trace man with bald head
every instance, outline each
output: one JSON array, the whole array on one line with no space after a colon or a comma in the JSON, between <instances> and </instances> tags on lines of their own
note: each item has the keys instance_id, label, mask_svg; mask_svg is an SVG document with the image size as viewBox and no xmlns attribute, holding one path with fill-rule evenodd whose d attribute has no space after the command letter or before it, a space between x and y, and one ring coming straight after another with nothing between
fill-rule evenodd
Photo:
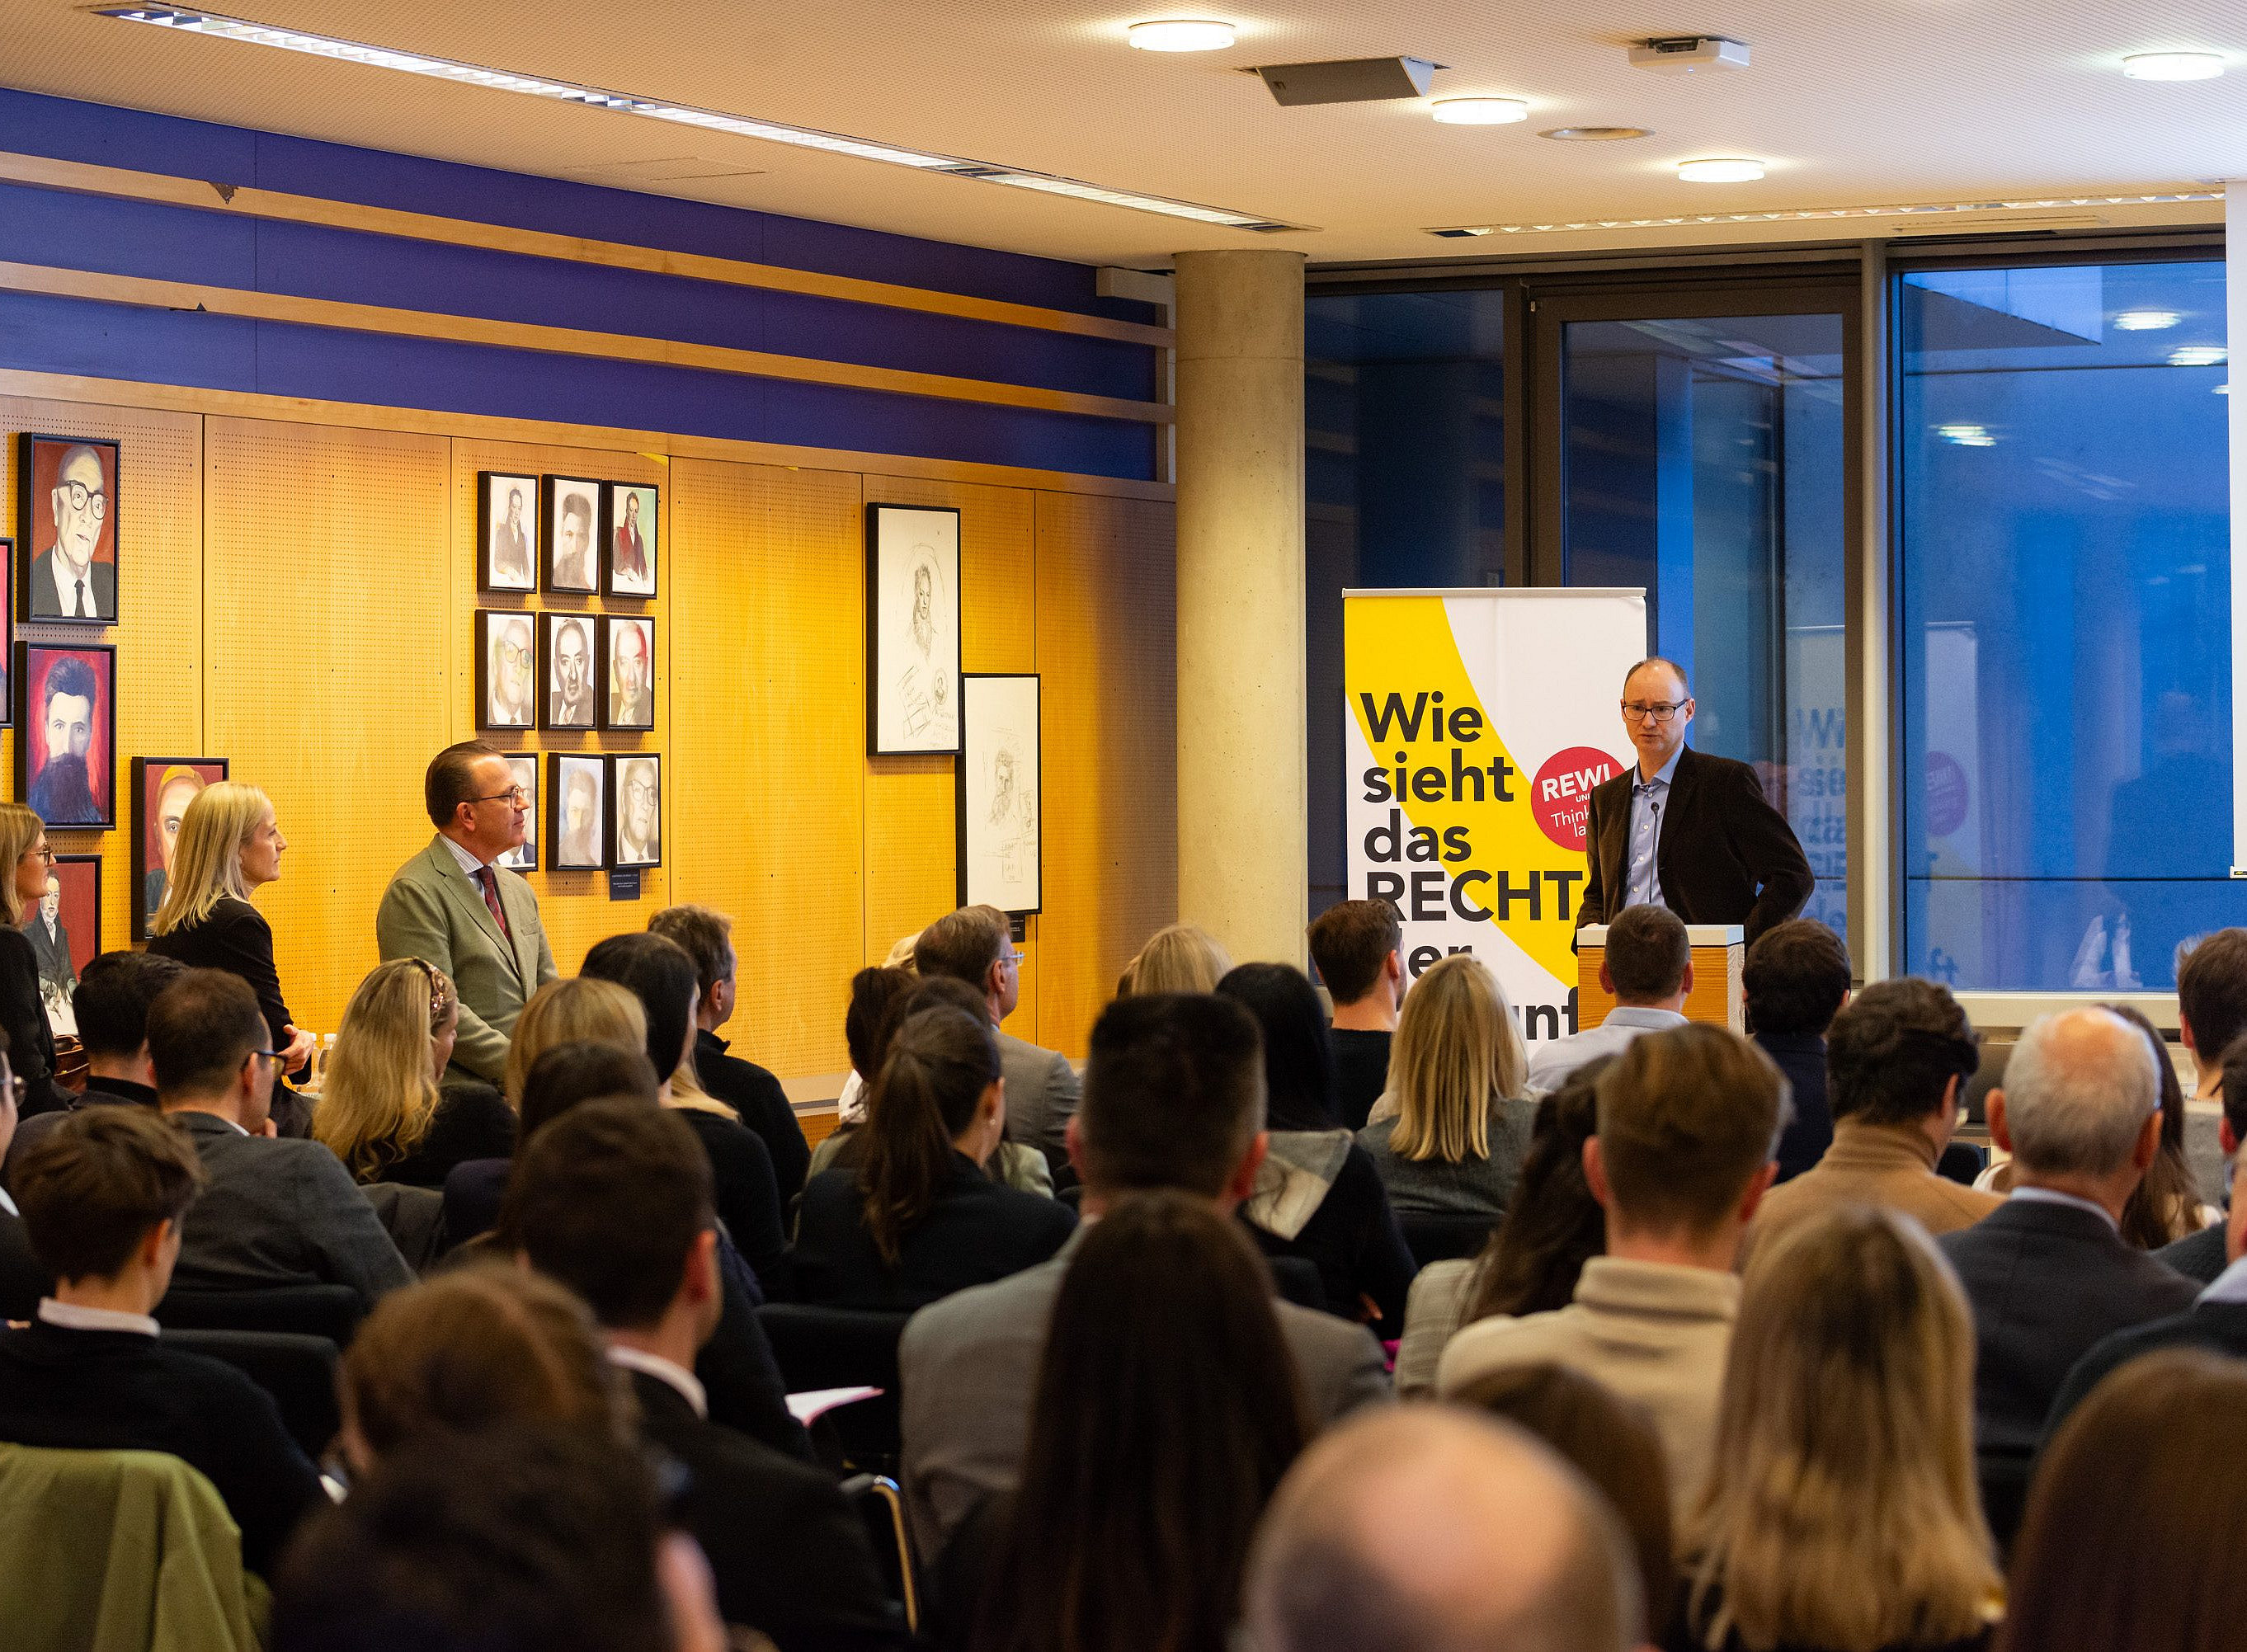
<instances>
[{"instance_id":1,"label":"man with bald head","mask_svg":"<svg viewBox=\"0 0 2247 1652\"><path fill-rule=\"evenodd\" d=\"M1631 667L1620 696L1623 727L1637 759L1631 768L1592 789L1587 821L1588 881L1578 914L1578 925L1607 924L1629 905L1664 905L1689 925L1742 925L1747 943L1800 912L1815 887L1811 868L1789 823L1766 800L1753 769L1746 763L1694 752L1684 742L1697 708L1683 670L1671 660L1654 656Z\"/></svg>"},{"instance_id":2,"label":"man with bald head","mask_svg":"<svg viewBox=\"0 0 2247 1652\"><path fill-rule=\"evenodd\" d=\"M34 511L34 530L48 527L51 533L33 562L29 581L29 617L34 618L76 618L113 623L116 614L115 563L95 561L113 502L99 450L94 446L79 443L63 453L44 513Z\"/></svg>"},{"instance_id":3,"label":"man with bald head","mask_svg":"<svg viewBox=\"0 0 2247 1652\"><path fill-rule=\"evenodd\" d=\"M1448 1408L1420 1406L1361 1415L1332 1429L1299 1459L1272 1498L1251 1554L1245 1592L1246 1644L1261 1652L1626 1652L1645 1635L1636 1567L1612 1511L1575 1471L1529 1435L1506 1423Z\"/></svg>"}]
</instances>

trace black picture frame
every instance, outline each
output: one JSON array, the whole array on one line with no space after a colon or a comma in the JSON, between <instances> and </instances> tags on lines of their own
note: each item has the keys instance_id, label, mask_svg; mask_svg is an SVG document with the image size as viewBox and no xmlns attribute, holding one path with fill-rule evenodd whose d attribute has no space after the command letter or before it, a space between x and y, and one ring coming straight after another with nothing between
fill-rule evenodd
<instances>
[{"instance_id":1,"label":"black picture frame","mask_svg":"<svg viewBox=\"0 0 2247 1652\"><path fill-rule=\"evenodd\" d=\"M7 674L13 664L12 652L4 646L4 640L14 637L18 594L16 576L16 540L0 536L0 729L15 727L15 698Z\"/></svg>"},{"instance_id":2,"label":"black picture frame","mask_svg":"<svg viewBox=\"0 0 2247 1652\"><path fill-rule=\"evenodd\" d=\"M599 728L605 731L646 733L655 728L656 620L652 615L600 615L598 636L599 654L598 713ZM639 715L619 715L611 697L617 686L611 660L618 636L623 631L636 631L644 637L646 653L646 680L644 686L645 704Z\"/></svg>"},{"instance_id":3,"label":"black picture frame","mask_svg":"<svg viewBox=\"0 0 2247 1652\"><path fill-rule=\"evenodd\" d=\"M592 732L601 727L600 720L604 706L604 657L598 615L548 609L536 615L537 657L536 682L537 727L543 730ZM553 683L561 631L572 625L582 631L586 656L586 716L583 721L563 720L557 713Z\"/></svg>"},{"instance_id":4,"label":"black picture frame","mask_svg":"<svg viewBox=\"0 0 2247 1652\"><path fill-rule=\"evenodd\" d=\"M958 754L962 735L960 700L962 693L960 570L965 555L958 508L873 502L865 506L867 750L871 756ZM933 667L949 677L948 686L939 682L934 700L948 695L952 707L950 739L944 738L940 705L932 714L928 738L909 738L910 712L901 706L884 707L885 690L900 684L908 664L897 657L912 645L903 638L884 636L884 604L897 570L884 570L884 530L892 519L908 515L948 517L949 601L938 603L949 615L949 646ZM913 548L892 546L888 552L905 560L908 575ZM945 547L930 547L941 578Z\"/></svg>"},{"instance_id":5,"label":"black picture frame","mask_svg":"<svg viewBox=\"0 0 2247 1652\"><path fill-rule=\"evenodd\" d=\"M600 753L548 753L547 799L549 829L546 848L547 864L550 870L597 870L607 866L608 796L607 758ZM591 859L570 854L566 817L569 782L573 775L588 771L591 777L593 799L603 817L593 826L593 849Z\"/></svg>"},{"instance_id":6,"label":"black picture frame","mask_svg":"<svg viewBox=\"0 0 2247 1652\"><path fill-rule=\"evenodd\" d=\"M14 570L10 587L17 591L18 618L44 624L106 628L117 624L119 607L118 574L121 567L121 532L119 496L121 489L121 443L116 440L26 431L19 435L17 475L18 540L23 550L20 569ZM34 584L40 557L31 550L40 539L34 511L34 478L39 448L44 444L104 449L107 455L104 518L111 553L108 612L102 613L99 558L90 566L96 576L91 597L98 611L92 617L65 615L59 612L39 613Z\"/></svg>"},{"instance_id":7,"label":"black picture frame","mask_svg":"<svg viewBox=\"0 0 2247 1652\"><path fill-rule=\"evenodd\" d=\"M539 870L541 834L544 829L540 809L543 794L539 753L525 751L502 754L514 773L514 784L526 785L530 795L526 812L526 832L524 843L497 857L493 864L521 873Z\"/></svg>"},{"instance_id":8,"label":"black picture frame","mask_svg":"<svg viewBox=\"0 0 2247 1652\"><path fill-rule=\"evenodd\" d=\"M602 494L601 561L602 596L611 599L652 603L659 595L664 546L660 523L661 490L658 484L609 481L604 484ZM645 588L619 583L617 554L617 536L622 527L624 513L620 502L628 495L646 494L652 502L641 531L647 570Z\"/></svg>"},{"instance_id":9,"label":"black picture frame","mask_svg":"<svg viewBox=\"0 0 2247 1652\"><path fill-rule=\"evenodd\" d=\"M113 645L75 641L22 641L16 644L14 695L16 699L18 735L14 743L15 795L39 812L42 801L35 795L38 775L31 759L40 734L31 702L34 661L45 655L97 655L101 657L97 695L103 702L101 713L93 720L101 737L101 757L94 762L90 737L87 766L87 789L99 812L105 799L92 791L97 778L106 792L106 809L97 818L51 818L43 811L39 817L52 829L113 829L117 826L116 649Z\"/></svg>"},{"instance_id":10,"label":"black picture frame","mask_svg":"<svg viewBox=\"0 0 2247 1652\"><path fill-rule=\"evenodd\" d=\"M662 754L654 752L614 753L608 755L609 779L605 848L610 869L639 870L662 866L663 816ZM654 853L650 857L628 856L624 839L624 790L628 782L627 771L639 764L652 765L655 771L656 808Z\"/></svg>"},{"instance_id":11,"label":"black picture frame","mask_svg":"<svg viewBox=\"0 0 2247 1652\"><path fill-rule=\"evenodd\" d=\"M475 699L475 727L481 731L515 733L536 729L538 712L535 616L525 610L475 610L474 631L475 651L474 689ZM502 720L496 717L491 697L490 665L491 630L494 620L508 623L521 622L530 638L525 668L530 678L531 698L522 721Z\"/></svg>"},{"instance_id":12,"label":"black picture frame","mask_svg":"<svg viewBox=\"0 0 2247 1652\"><path fill-rule=\"evenodd\" d=\"M488 470L477 472L477 545L478 590L488 593L530 594L538 590L542 558L540 543L540 502L543 493L537 475ZM494 532L500 517L496 495L501 484L526 483L530 494L529 513L522 526L526 571L521 583L510 583L501 578L495 569L493 556Z\"/></svg>"},{"instance_id":13,"label":"black picture frame","mask_svg":"<svg viewBox=\"0 0 2247 1652\"><path fill-rule=\"evenodd\" d=\"M961 749L955 768L955 811L958 905L990 905L1014 918L1042 911L1042 679L1039 673L965 673L961 680L960 718ZM1033 775L1027 793L1029 803L1028 823L1035 842L1029 846L1031 898L1027 903L1010 898L1020 890L1018 879L1003 891L994 890L979 868L988 854L1004 853L1004 840L995 836L980 809L971 830L971 802L983 789L987 732L978 725L987 707L979 704L979 685L1013 685L1017 703L1021 685L1027 683ZM1020 752L1016 752L1016 782L1019 786Z\"/></svg>"},{"instance_id":14,"label":"black picture frame","mask_svg":"<svg viewBox=\"0 0 2247 1652\"><path fill-rule=\"evenodd\" d=\"M542 476L540 514L541 566L543 589L550 594L591 596L600 594L604 484L597 479L547 473ZM572 494L581 490L590 495L588 533L591 539L585 553L591 558L584 583L562 577L557 557L557 520L565 490Z\"/></svg>"},{"instance_id":15,"label":"black picture frame","mask_svg":"<svg viewBox=\"0 0 2247 1652\"><path fill-rule=\"evenodd\" d=\"M174 769L189 770L205 786L229 778L230 763L227 758L136 756L131 760L132 809L131 823L131 856L132 889L131 939L137 943L149 939L149 924L160 906L161 894L150 882L151 872L162 873L163 868L150 864L151 826L154 811L160 808L166 786L163 778ZM215 768L215 775L203 772ZM153 775L156 789L150 790Z\"/></svg>"}]
</instances>

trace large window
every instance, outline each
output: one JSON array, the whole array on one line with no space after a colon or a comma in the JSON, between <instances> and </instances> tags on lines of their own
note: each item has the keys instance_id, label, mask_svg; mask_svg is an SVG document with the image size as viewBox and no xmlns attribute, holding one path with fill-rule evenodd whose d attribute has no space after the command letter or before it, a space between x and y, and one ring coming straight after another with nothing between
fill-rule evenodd
<instances>
[{"instance_id":1,"label":"large window","mask_svg":"<svg viewBox=\"0 0 2247 1652\"><path fill-rule=\"evenodd\" d=\"M1899 292L1902 776L1903 968L1968 988L2129 990L2172 988L2178 943L2212 927L2247 922L2247 886L2230 882L2231 778L2224 283L2220 262L1966 269L1904 276Z\"/></svg>"}]
</instances>

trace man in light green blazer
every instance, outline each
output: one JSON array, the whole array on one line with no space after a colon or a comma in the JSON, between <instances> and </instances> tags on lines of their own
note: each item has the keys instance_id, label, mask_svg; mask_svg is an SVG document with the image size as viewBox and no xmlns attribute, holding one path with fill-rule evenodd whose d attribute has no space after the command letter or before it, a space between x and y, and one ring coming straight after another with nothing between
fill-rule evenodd
<instances>
[{"instance_id":1,"label":"man in light green blazer","mask_svg":"<svg viewBox=\"0 0 2247 1652\"><path fill-rule=\"evenodd\" d=\"M384 960L416 957L447 973L455 985L460 1007L453 1066L496 1085L502 1082L509 1036L529 997L558 974L531 888L517 873L493 864L499 857L523 843L529 799L516 785L504 753L479 740L450 746L431 761L425 781L425 800L437 837L399 870L382 898L376 918L378 947Z\"/></svg>"}]
</instances>

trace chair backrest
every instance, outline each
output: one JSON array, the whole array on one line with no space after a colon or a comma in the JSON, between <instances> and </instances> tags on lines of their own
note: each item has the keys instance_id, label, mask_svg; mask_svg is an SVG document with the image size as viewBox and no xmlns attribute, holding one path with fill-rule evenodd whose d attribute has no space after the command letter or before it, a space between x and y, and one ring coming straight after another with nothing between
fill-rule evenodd
<instances>
[{"instance_id":1,"label":"chair backrest","mask_svg":"<svg viewBox=\"0 0 2247 1652\"><path fill-rule=\"evenodd\" d=\"M843 1480L840 1488L863 1520L876 1562L893 1598L903 1603L908 1631L918 1633L921 1622L917 1565L900 1487L892 1478L864 1472Z\"/></svg>"},{"instance_id":2,"label":"chair backrest","mask_svg":"<svg viewBox=\"0 0 2247 1652\"><path fill-rule=\"evenodd\" d=\"M174 1287L156 1307L154 1316L167 1328L279 1332L324 1337L340 1348L349 1344L365 1312L359 1292L345 1285L311 1284L270 1287L239 1290L193 1290Z\"/></svg>"},{"instance_id":3,"label":"chair backrest","mask_svg":"<svg viewBox=\"0 0 2247 1652\"><path fill-rule=\"evenodd\" d=\"M162 1333L164 1345L221 1361L242 1371L272 1397L290 1435L309 1457L318 1459L341 1427L335 1379L339 1355L336 1343L325 1337L289 1333L211 1329L170 1328Z\"/></svg>"},{"instance_id":4,"label":"chair backrest","mask_svg":"<svg viewBox=\"0 0 2247 1652\"><path fill-rule=\"evenodd\" d=\"M381 1223L409 1266L418 1273L426 1272L447 1249L444 1219L445 1199L442 1192L434 1188L393 1183L374 1183L361 1189Z\"/></svg>"},{"instance_id":5,"label":"chair backrest","mask_svg":"<svg viewBox=\"0 0 2247 1652\"><path fill-rule=\"evenodd\" d=\"M1398 1219L1403 1235L1416 1263L1423 1268L1435 1262L1473 1256L1482 1249L1498 1223L1498 1218L1480 1215L1407 1215L1400 1212Z\"/></svg>"},{"instance_id":6,"label":"chair backrest","mask_svg":"<svg viewBox=\"0 0 2247 1652\"><path fill-rule=\"evenodd\" d=\"M876 1386L884 1391L876 1397L839 1408L829 1414L848 1463L864 1469L893 1468L901 1449L899 1434L898 1346L909 1314L903 1312L878 1312L779 1303L764 1305L755 1311L790 1393L859 1385Z\"/></svg>"}]
</instances>

